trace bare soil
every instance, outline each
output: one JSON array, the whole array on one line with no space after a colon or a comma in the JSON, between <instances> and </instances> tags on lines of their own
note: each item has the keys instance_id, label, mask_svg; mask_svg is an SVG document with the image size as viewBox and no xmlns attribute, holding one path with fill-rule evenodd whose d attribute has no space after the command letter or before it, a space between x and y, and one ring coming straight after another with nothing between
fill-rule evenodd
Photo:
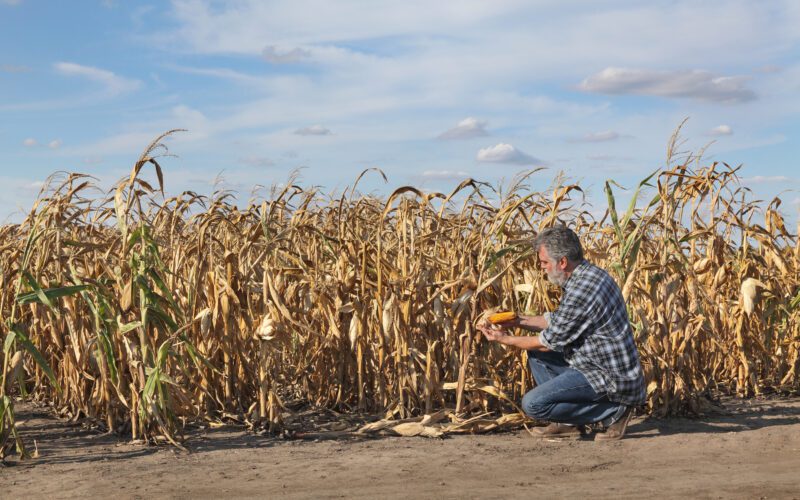
<instances>
[{"instance_id":1,"label":"bare soil","mask_svg":"<svg viewBox=\"0 0 800 500\"><path fill-rule=\"evenodd\" d=\"M23 405L18 414L25 439L31 449L35 440L40 457L20 462L13 456L0 466L0 497L9 498L427 498L800 498L800 398L725 402L728 414L698 419L671 419L635 418L622 441L601 443L588 440L550 442L533 438L524 430L499 434L449 437L444 439L393 438L304 441L258 436L233 426L193 431L186 443L189 453L172 448L134 444L80 425L57 420L42 410Z\"/></svg>"}]
</instances>

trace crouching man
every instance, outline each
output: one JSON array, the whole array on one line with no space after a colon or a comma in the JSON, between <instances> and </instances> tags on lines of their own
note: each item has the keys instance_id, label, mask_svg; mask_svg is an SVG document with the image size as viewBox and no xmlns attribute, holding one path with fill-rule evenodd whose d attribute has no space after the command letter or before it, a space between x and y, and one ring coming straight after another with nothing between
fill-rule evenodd
<instances>
[{"instance_id":1,"label":"crouching man","mask_svg":"<svg viewBox=\"0 0 800 500\"><path fill-rule=\"evenodd\" d=\"M634 407L644 404L646 396L643 374L622 295L618 286L608 273L584 260L582 247L576 233L563 226L544 229L533 242L541 267L550 281L562 287L563 293L557 310L542 316L519 316L515 319L499 325L481 324L479 328L488 340L527 350L530 368L537 385L522 398L522 407L528 416L551 422L548 426L535 428L533 432L543 437L558 437L585 434L590 426L596 429L595 441L616 440L623 437ZM508 332L512 327L541 333L537 336L513 336Z\"/></svg>"}]
</instances>

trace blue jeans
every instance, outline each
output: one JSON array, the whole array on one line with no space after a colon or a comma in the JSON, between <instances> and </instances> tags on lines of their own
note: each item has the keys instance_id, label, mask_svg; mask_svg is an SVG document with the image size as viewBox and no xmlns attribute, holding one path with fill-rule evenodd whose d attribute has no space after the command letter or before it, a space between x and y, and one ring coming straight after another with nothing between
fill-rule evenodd
<instances>
[{"instance_id":1,"label":"blue jeans","mask_svg":"<svg viewBox=\"0 0 800 500\"><path fill-rule=\"evenodd\" d=\"M538 419L568 424L579 425L601 422L607 424L615 420L624 412L626 406L609 400L606 394L599 394L593 389L583 374L569 365L560 352L528 350L528 363L537 386L525 394L522 400L522 408L528 416Z\"/></svg>"}]
</instances>

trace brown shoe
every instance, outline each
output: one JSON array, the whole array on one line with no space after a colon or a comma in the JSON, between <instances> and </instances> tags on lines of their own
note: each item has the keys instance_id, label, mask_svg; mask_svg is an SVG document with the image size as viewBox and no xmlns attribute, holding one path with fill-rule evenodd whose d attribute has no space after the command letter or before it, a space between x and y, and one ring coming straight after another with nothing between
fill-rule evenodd
<instances>
[{"instance_id":1,"label":"brown shoe","mask_svg":"<svg viewBox=\"0 0 800 500\"><path fill-rule=\"evenodd\" d=\"M579 437L584 434L583 426L575 426L559 423L553 423L542 427L534 427L530 432L532 436L543 438L566 438Z\"/></svg>"},{"instance_id":2,"label":"brown shoe","mask_svg":"<svg viewBox=\"0 0 800 500\"><path fill-rule=\"evenodd\" d=\"M617 420L606 428L605 432L598 432L595 436L595 441L606 441L619 440L624 436L628 424L633 414L633 408L628 406L622 416Z\"/></svg>"}]
</instances>

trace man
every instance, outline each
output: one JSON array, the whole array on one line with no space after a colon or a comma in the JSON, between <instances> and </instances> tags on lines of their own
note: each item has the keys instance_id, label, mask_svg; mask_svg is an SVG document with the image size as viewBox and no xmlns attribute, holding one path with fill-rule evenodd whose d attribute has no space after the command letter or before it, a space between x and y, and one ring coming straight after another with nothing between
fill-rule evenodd
<instances>
[{"instance_id":1,"label":"man","mask_svg":"<svg viewBox=\"0 0 800 500\"><path fill-rule=\"evenodd\" d=\"M541 437L577 436L585 433L588 423L601 430L594 438L599 441L622 439L634 407L642 405L646 398L643 375L622 295L619 288L608 273L584 260L582 247L576 233L563 226L543 230L534 241L541 267L550 281L562 287L563 292L558 309L542 316L519 316L514 320L494 326L486 324L478 326L488 340L527 350L530 368L537 385L522 398L522 408L530 417L550 421L550 425L533 429ZM513 336L508 331L515 327L541 333L537 336Z\"/></svg>"}]
</instances>

